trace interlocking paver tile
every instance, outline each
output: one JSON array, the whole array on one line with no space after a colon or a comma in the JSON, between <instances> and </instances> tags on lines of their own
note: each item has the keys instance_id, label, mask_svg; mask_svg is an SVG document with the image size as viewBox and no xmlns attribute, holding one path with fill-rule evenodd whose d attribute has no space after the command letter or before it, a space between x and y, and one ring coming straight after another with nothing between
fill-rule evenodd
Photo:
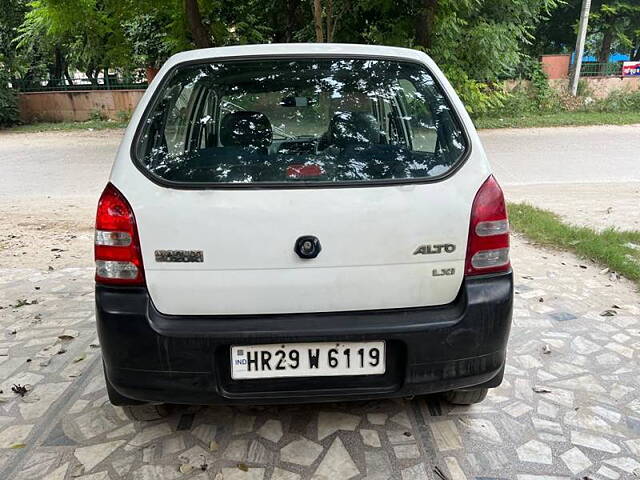
<instances>
[{"instance_id":1,"label":"interlocking paver tile","mask_svg":"<svg viewBox=\"0 0 640 480\"><path fill-rule=\"evenodd\" d=\"M262 407L148 406L133 410L134 421L125 409L111 406L107 400L93 318L92 271L84 267L41 272L31 269L7 269L0 272L0 442L0 478L66 480L70 478L105 479L222 479L305 480L314 478L423 479L436 477L435 468L452 480L493 479L540 480L558 478L632 478L640 473L640 381L638 373L640 353L640 296L628 282L610 279L597 265L587 265L568 254L538 249L515 237L513 248L515 275L514 319L504 384L491 391L484 403L468 407L449 405L439 397L331 404ZM24 398L10 391L14 383L30 385ZM16 308L11 306L20 298L38 302Z\"/></svg>"}]
</instances>

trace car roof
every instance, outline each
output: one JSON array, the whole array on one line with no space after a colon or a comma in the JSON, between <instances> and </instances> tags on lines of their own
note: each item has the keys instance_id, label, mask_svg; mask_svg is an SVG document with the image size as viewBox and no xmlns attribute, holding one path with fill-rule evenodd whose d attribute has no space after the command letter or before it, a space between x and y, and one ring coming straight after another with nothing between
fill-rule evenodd
<instances>
[{"instance_id":1,"label":"car roof","mask_svg":"<svg viewBox=\"0 0 640 480\"><path fill-rule=\"evenodd\" d=\"M406 48L355 44L323 43L277 43L275 44L265 44L219 47L184 51L174 55L166 62L168 67L185 62L218 58L241 57L258 57L263 56L267 57L292 55L311 56L329 56L352 55L378 57L389 57L399 59L414 60L431 63L427 55L420 51Z\"/></svg>"}]
</instances>

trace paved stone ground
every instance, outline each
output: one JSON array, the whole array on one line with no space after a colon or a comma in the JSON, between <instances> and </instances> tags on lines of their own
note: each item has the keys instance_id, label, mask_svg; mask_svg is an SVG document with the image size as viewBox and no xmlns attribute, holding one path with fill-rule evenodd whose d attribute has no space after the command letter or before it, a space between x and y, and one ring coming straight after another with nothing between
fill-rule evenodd
<instances>
[{"instance_id":1,"label":"paved stone ground","mask_svg":"<svg viewBox=\"0 0 640 480\"><path fill-rule=\"evenodd\" d=\"M125 410L111 406L106 397L93 318L91 268L69 268L44 272L34 269L0 269L0 390L0 479L99 480L124 478L139 479L370 479L517 479L628 479L640 477L640 377L640 302L633 286L567 254L537 249L516 237L513 252L516 275L516 305L505 381L480 406L452 407L435 396L418 399L270 407L142 407L131 411L139 420L130 420ZM31 386L24 398L11 391L12 384Z\"/></svg>"}]
</instances>

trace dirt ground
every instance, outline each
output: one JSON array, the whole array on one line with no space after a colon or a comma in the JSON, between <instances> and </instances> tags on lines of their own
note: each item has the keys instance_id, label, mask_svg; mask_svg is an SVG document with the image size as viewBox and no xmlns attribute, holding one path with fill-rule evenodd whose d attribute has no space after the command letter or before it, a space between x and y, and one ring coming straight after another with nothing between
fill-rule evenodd
<instances>
[{"instance_id":1,"label":"dirt ground","mask_svg":"<svg viewBox=\"0 0 640 480\"><path fill-rule=\"evenodd\" d=\"M5 200L0 206L0 268L49 268L57 269L69 267L91 266L93 260L92 243L95 208L95 199L91 197L66 197L62 203L58 197L43 199L29 197L20 197L19 199Z\"/></svg>"},{"instance_id":2,"label":"dirt ground","mask_svg":"<svg viewBox=\"0 0 640 480\"><path fill-rule=\"evenodd\" d=\"M0 164L2 168L0 178L0 267L21 268L55 268L93 266L92 240L95 211L98 198L107 181L110 168L122 136L123 130L18 133L0 132Z\"/></svg>"}]
</instances>

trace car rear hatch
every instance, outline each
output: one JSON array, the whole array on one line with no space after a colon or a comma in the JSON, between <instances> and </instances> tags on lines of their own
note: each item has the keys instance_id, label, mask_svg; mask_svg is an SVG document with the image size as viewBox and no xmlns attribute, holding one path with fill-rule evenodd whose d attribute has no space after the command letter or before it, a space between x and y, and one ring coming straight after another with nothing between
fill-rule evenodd
<instances>
[{"instance_id":1,"label":"car rear hatch","mask_svg":"<svg viewBox=\"0 0 640 480\"><path fill-rule=\"evenodd\" d=\"M161 313L177 315L256 314L369 310L419 307L445 304L454 300L463 281L471 208L477 190L490 173L480 150L473 161L470 138L444 92L425 65L392 59L259 60L179 65L166 74L144 113L132 142L130 170L116 168L112 180L130 202L135 213L146 280L151 299ZM314 237L322 248L315 258L304 258L294 249L300 237Z\"/></svg>"},{"instance_id":2,"label":"car rear hatch","mask_svg":"<svg viewBox=\"0 0 640 480\"><path fill-rule=\"evenodd\" d=\"M466 198L452 196L449 182L430 185L373 188L223 191L176 191L156 196L154 201L137 208L136 213L148 289L157 309L166 314L251 314L311 312L397 308L444 304L452 301L459 290L463 274L470 205ZM294 250L296 239L308 235L316 236L322 248L316 259L303 259ZM167 251L202 252L202 262L156 257L158 252Z\"/></svg>"}]
</instances>

